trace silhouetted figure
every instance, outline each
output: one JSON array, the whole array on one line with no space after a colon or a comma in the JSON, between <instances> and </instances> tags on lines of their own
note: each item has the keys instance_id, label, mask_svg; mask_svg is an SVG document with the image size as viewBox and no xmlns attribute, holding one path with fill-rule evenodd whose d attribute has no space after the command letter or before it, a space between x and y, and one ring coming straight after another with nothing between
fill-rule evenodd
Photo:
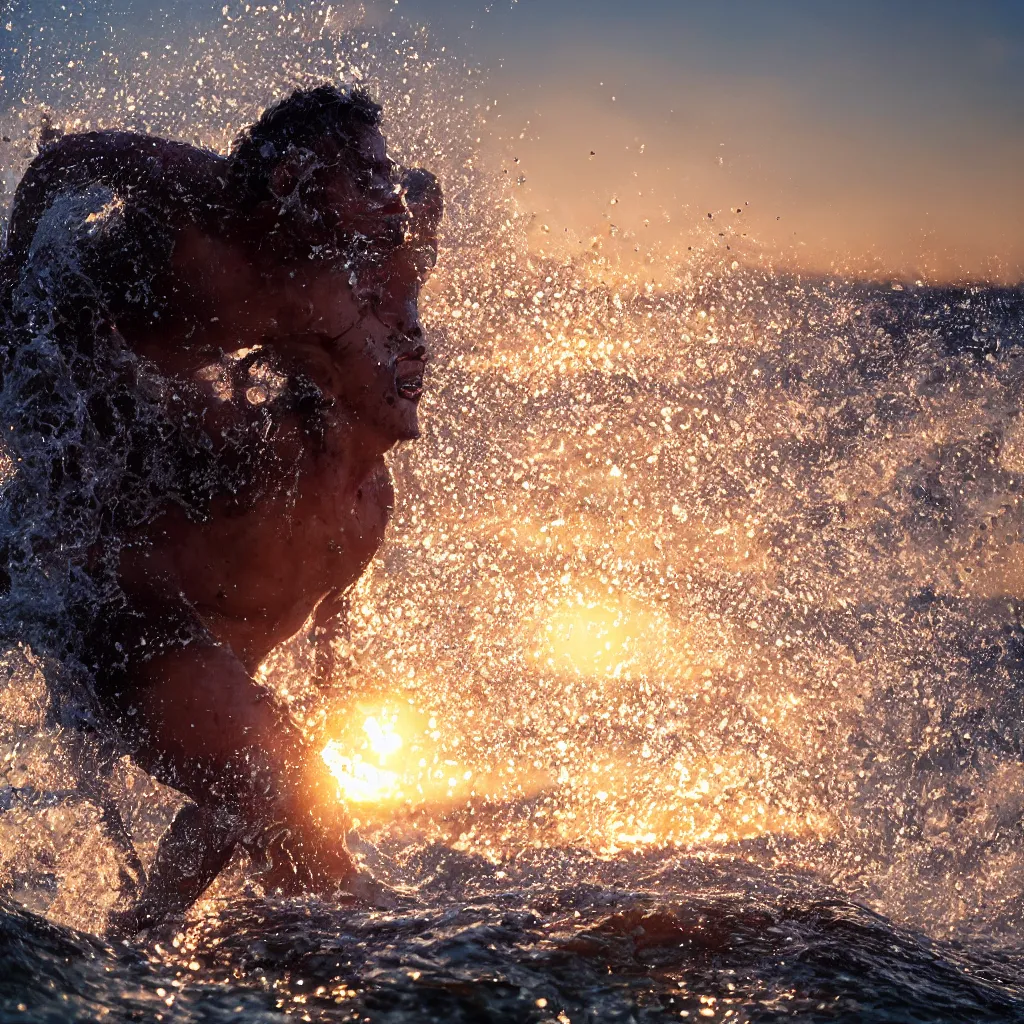
<instances>
[{"instance_id":1,"label":"silhouetted figure","mask_svg":"<svg viewBox=\"0 0 1024 1024\"><path fill-rule=\"evenodd\" d=\"M361 575L383 539L394 498L383 455L397 442L418 437L417 408L427 356L417 310L418 290L434 262L442 199L436 180L426 171L398 172L386 154L379 109L364 92L322 87L293 94L241 134L228 157L162 139L121 131L59 136L48 123L39 154L17 188L0 275L8 341L2 372L15 452L22 455L26 485L14 496L7 539L7 619L42 637L59 622L69 635L65 659L78 667L72 685L55 699L97 730L112 729L139 766L192 799L164 837L140 902L116 921L128 933L189 907L243 843L271 885L290 891L354 883L335 794L320 759L253 674L271 649L300 630L313 612L326 643L343 610L345 592ZM67 609L48 626L37 594L55 579L56 564ZM62 523L59 544L37 535L28 512L33 503Z\"/></svg>"}]
</instances>

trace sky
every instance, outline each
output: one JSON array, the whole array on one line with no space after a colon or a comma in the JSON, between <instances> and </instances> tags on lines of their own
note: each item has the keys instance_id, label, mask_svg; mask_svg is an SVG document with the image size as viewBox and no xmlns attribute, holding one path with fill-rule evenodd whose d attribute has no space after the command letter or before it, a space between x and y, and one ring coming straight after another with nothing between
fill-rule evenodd
<instances>
[{"instance_id":1,"label":"sky","mask_svg":"<svg viewBox=\"0 0 1024 1024\"><path fill-rule=\"evenodd\" d=\"M566 227L588 236L615 223L623 233L667 244L699 233L697 226L712 211L714 225L748 231L768 252L810 267L838 266L944 277L991 276L1020 280L1024 267L1024 4L1006 2L852 3L636 0L627 4L599 0L523 0L484 11L484 4L415 0L418 15L462 36L491 72L495 90L532 128L520 154L529 201L556 235Z\"/></svg>"},{"instance_id":2,"label":"sky","mask_svg":"<svg viewBox=\"0 0 1024 1024\"><path fill-rule=\"evenodd\" d=\"M829 3L794 0L421 0L341 2L369 25L427 24L434 38L484 71L481 89L497 102L504 128L486 143L493 168L515 168L520 202L532 219L535 244L568 249L601 245L639 253L705 242L722 231L746 258L767 257L815 270L844 269L876 275L1021 280L1024 265L1024 2L1002 0ZM162 5L124 0L72 0L94 24L136 25L156 35L174 26L214 22L222 4L195 0ZM7 1L6 8L19 23L43 24L70 3Z\"/></svg>"}]
</instances>

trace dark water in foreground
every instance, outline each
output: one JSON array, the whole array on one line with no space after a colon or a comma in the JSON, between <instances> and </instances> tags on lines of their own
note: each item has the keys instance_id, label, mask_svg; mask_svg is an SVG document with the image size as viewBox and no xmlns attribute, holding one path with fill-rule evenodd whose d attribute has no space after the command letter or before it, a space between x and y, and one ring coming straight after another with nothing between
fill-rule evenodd
<instances>
[{"instance_id":1,"label":"dark water in foreground","mask_svg":"<svg viewBox=\"0 0 1024 1024\"><path fill-rule=\"evenodd\" d=\"M219 906L199 923L147 944L111 946L6 905L0 924L0 1011L2 1018L32 1021L261 1021L282 1020L404 1022L638 1022L674 1020L947 1022L1024 1020L1021 957L929 942L809 881L763 874L731 860L708 862L650 855L600 863L582 854L542 854L507 865L504 880L488 862L436 846L415 854L428 880L402 910L381 912L324 903L241 898Z\"/></svg>"}]
</instances>

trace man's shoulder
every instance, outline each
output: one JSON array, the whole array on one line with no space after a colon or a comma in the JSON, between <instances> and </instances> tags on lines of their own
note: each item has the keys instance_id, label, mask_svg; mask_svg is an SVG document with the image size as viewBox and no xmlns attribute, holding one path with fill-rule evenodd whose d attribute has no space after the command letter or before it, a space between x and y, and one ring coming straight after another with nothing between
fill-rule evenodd
<instances>
[{"instance_id":1,"label":"man's shoulder","mask_svg":"<svg viewBox=\"0 0 1024 1024\"><path fill-rule=\"evenodd\" d=\"M64 134L43 146L26 173L23 185L33 179L45 181L76 178L80 176L101 176L124 181L141 180L148 176L157 177L173 171L215 172L226 159L213 151L177 140L127 130L97 130L88 132Z\"/></svg>"},{"instance_id":2,"label":"man's shoulder","mask_svg":"<svg viewBox=\"0 0 1024 1024\"><path fill-rule=\"evenodd\" d=\"M61 196L99 186L107 188L122 201L151 209L166 223L193 218L204 208L212 204L226 160L216 153L181 142L129 131L94 131L64 135L46 144L28 168L16 190L10 216L6 259L17 263L26 256L42 215Z\"/></svg>"}]
</instances>

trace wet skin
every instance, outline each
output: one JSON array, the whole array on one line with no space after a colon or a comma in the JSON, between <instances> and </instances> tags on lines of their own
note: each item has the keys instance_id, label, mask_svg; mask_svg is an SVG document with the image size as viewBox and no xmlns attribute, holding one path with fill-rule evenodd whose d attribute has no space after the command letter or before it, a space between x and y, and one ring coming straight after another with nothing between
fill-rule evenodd
<instances>
[{"instance_id":1,"label":"wet skin","mask_svg":"<svg viewBox=\"0 0 1024 1024\"><path fill-rule=\"evenodd\" d=\"M345 590L363 573L383 539L394 501L384 454L398 442L419 436L418 405L427 355L415 305L423 277L400 252L392 257L373 302L356 297L348 273L327 268L257 267L246 248L189 226L175 245L172 270L177 291L199 315L160 332L124 333L130 345L188 387L212 431L243 422L253 409L245 387L226 392L197 353L260 346L274 351L279 369L310 378L330 404L315 443L294 413L277 422L271 461L280 475L258 494L216 497L208 521L195 523L173 506L128 542L121 559L121 587L143 618L140 632L189 617L201 637L129 664L125 680L108 701L139 765L196 801L171 826L139 904L114 923L128 933L194 901L241 842L264 868L267 884L289 890L359 885L342 841L344 826L334 787L318 755L252 675L271 649L298 631L313 612L324 629L339 618Z\"/></svg>"}]
</instances>

